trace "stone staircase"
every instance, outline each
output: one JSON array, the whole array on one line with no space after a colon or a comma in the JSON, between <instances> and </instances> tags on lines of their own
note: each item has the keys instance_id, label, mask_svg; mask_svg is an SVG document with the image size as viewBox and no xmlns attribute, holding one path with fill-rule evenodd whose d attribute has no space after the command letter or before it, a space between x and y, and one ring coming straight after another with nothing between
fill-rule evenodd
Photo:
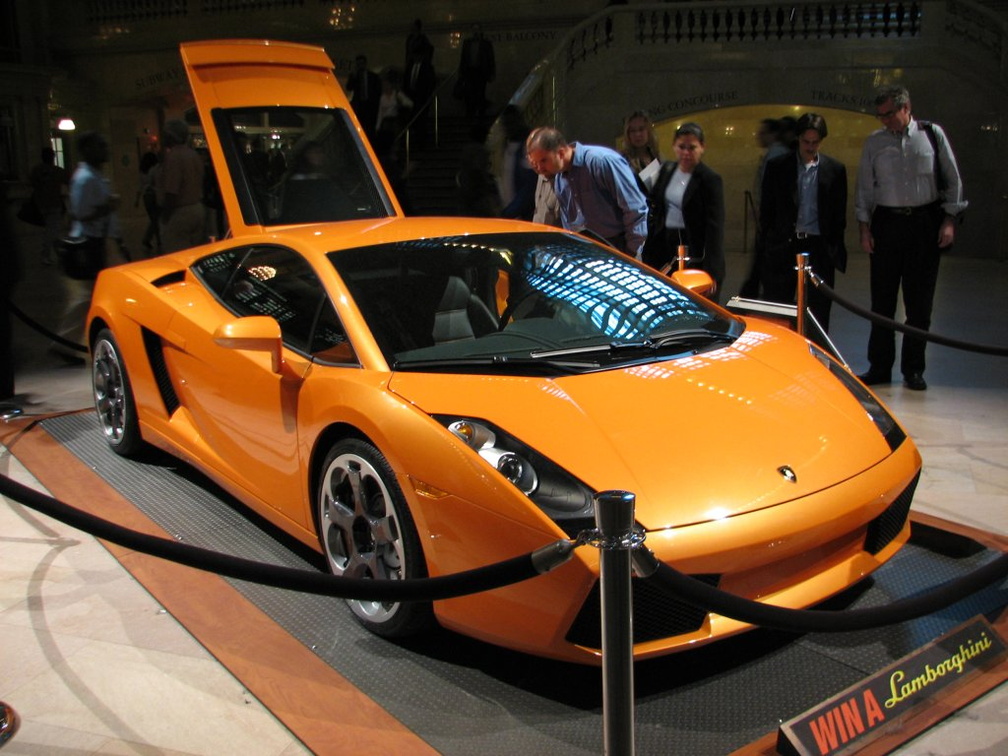
<instances>
[{"instance_id":1,"label":"stone staircase","mask_svg":"<svg viewBox=\"0 0 1008 756\"><path fill-rule=\"evenodd\" d=\"M407 209L407 214L423 216L459 215L458 189L456 181L463 146L470 140L470 121L463 115L450 114L439 117L436 144L434 126L431 122L427 146L422 147L411 147L409 163L406 171L404 197L400 197Z\"/></svg>"}]
</instances>

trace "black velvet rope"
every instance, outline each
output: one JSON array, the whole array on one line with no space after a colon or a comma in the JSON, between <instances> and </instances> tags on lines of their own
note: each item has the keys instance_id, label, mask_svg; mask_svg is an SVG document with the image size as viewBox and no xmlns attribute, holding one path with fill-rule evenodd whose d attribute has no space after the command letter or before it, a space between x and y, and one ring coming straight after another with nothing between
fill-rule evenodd
<instances>
[{"instance_id":1,"label":"black velvet rope","mask_svg":"<svg viewBox=\"0 0 1008 756\"><path fill-rule=\"evenodd\" d=\"M198 569L264 585L345 599L388 601L430 601L451 598L486 591L523 581L541 574L535 563L533 554L526 554L494 564L455 574L430 578L398 580L357 579L247 560L124 528L73 507L0 474L0 494L84 532L124 547Z\"/></svg>"},{"instance_id":2,"label":"black velvet rope","mask_svg":"<svg viewBox=\"0 0 1008 756\"><path fill-rule=\"evenodd\" d=\"M991 345L977 344L947 337L908 325L898 323L882 316L841 297L827 284L823 280L813 273L810 277L813 283L824 296L848 310L878 325L935 343L966 351L998 356L1008 356L1008 347Z\"/></svg>"},{"instance_id":3,"label":"black velvet rope","mask_svg":"<svg viewBox=\"0 0 1008 756\"><path fill-rule=\"evenodd\" d=\"M29 327L55 342L75 351L83 353L88 352L88 348L84 345L78 344L62 337L50 331L27 315L11 301L8 305L10 311Z\"/></svg>"},{"instance_id":4,"label":"black velvet rope","mask_svg":"<svg viewBox=\"0 0 1008 756\"><path fill-rule=\"evenodd\" d=\"M262 563L227 555L118 526L0 475L0 494L94 536L137 551L224 576L270 586L346 599L390 601L440 600L503 587L542 574L531 553L466 572L432 578L397 580L356 579ZM940 585L920 595L898 600L882 607L836 611L788 609L746 599L719 590L659 562L646 549L640 553L651 573L646 579L654 580L665 590L691 604L749 624L796 633L817 632L846 632L876 628L914 619L946 607L1008 575L1008 554L1002 555L966 576Z\"/></svg>"},{"instance_id":5,"label":"black velvet rope","mask_svg":"<svg viewBox=\"0 0 1008 756\"><path fill-rule=\"evenodd\" d=\"M954 604L969 595L1008 575L1008 552L965 576L939 585L922 594L897 600L880 607L846 610L809 610L784 608L742 598L715 588L655 560L656 570L648 579L657 581L660 586L693 605L734 619L763 627L797 633L818 632L847 632L877 628L918 618Z\"/></svg>"}]
</instances>

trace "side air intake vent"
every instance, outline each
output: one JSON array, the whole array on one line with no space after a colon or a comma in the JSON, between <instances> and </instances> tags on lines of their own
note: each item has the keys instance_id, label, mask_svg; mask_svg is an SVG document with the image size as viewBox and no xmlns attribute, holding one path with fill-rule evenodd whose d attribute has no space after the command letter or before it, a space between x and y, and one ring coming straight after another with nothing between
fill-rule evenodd
<instances>
[{"instance_id":1,"label":"side air intake vent","mask_svg":"<svg viewBox=\"0 0 1008 756\"><path fill-rule=\"evenodd\" d=\"M183 283L185 276L185 270L180 270L162 276L152 281L152 285L158 288L162 288L174 284Z\"/></svg>"},{"instance_id":2,"label":"side air intake vent","mask_svg":"<svg viewBox=\"0 0 1008 756\"><path fill-rule=\"evenodd\" d=\"M143 339L148 360L150 365L162 400L164 404L167 416L171 416L180 406L180 402L172 384L164 358L162 340L157 334L147 329L143 329Z\"/></svg>"}]
</instances>

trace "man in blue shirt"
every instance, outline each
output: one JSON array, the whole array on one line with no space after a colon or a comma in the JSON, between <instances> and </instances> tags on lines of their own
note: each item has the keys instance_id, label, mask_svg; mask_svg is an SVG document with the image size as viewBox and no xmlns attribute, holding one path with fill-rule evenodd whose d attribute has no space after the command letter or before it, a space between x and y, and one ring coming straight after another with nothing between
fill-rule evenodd
<instances>
[{"instance_id":1,"label":"man in blue shirt","mask_svg":"<svg viewBox=\"0 0 1008 756\"><path fill-rule=\"evenodd\" d=\"M613 246L639 259L647 233L647 202L627 161L616 151L607 147L567 142L562 133L553 128L543 127L533 130L525 143L530 164L538 174L551 180L558 200L561 226L574 231L587 230L605 239Z\"/></svg>"},{"instance_id":2,"label":"man in blue shirt","mask_svg":"<svg viewBox=\"0 0 1008 756\"><path fill-rule=\"evenodd\" d=\"M65 295L63 315L57 330L61 340L53 343L50 352L69 364L82 364L85 360L77 353L63 343L81 345L85 342L84 325L97 272L106 265L106 239L115 238L123 252L122 238L117 211L120 196L112 192L109 182L102 173L102 166L108 162L109 146L105 136L89 130L77 137L77 149L80 160L71 178L69 190L70 237L84 237L83 252L89 263L89 269L63 277Z\"/></svg>"}]
</instances>

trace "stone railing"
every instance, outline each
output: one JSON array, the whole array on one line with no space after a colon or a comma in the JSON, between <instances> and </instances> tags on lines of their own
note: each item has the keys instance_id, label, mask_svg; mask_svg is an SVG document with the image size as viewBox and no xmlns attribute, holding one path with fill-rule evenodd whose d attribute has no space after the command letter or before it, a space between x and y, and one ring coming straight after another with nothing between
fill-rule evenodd
<instances>
[{"instance_id":1,"label":"stone railing","mask_svg":"<svg viewBox=\"0 0 1008 756\"><path fill-rule=\"evenodd\" d=\"M816 3L793 3L774 7L766 4L750 5L727 4L723 6L699 5L682 5L616 10L583 26L570 40L567 50L567 62L569 66L597 52L600 47L615 44L616 14L633 16L633 38L639 44L727 43L735 41L773 41L787 39L810 40L820 39L919 36L922 10L920 2L899 3L879 2Z\"/></svg>"},{"instance_id":2,"label":"stone railing","mask_svg":"<svg viewBox=\"0 0 1008 756\"><path fill-rule=\"evenodd\" d=\"M699 2L625 5L610 7L585 21L570 32L552 54L538 64L511 101L524 109L529 122L564 124L564 84L568 76L575 75L578 66L610 51L619 54L641 48L715 46L721 49L790 41L839 45L863 45L866 40L879 44L917 40L928 45L964 49L986 61L1004 81L1006 72L1006 25L992 12L968 0L922 0L918 2L822 2L797 0L787 3L727 2Z\"/></svg>"},{"instance_id":3,"label":"stone railing","mask_svg":"<svg viewBox=\"0 0 1008 756\"><path fill-rule=\"evenodd\" d=\"M189 15L239 14L255 11L280 11L304 7L307 0L90 0L86 3L85 18L87 23L101 25L145 22L172 21ZM330 0L330 4L338 5L351 0Z\"/></svg>"}]
</instances>

